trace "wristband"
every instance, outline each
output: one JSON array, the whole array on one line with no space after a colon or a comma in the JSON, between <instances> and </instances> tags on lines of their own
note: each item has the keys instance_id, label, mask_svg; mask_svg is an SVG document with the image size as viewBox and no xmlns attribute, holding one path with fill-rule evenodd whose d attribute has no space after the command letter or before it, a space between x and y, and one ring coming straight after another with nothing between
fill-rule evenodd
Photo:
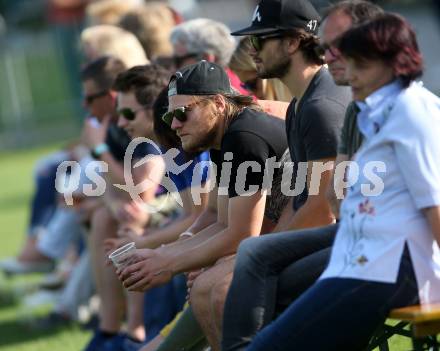
<instances>
[{"instance_id":1,"label":"wristband","mask_svg":"<svg viewBox=\"0 0 440 351\"><path fill-rule=\"evenodd\" d=\"M100 159L100 158L105 152L109 151L109 146L105 143L101 143L94 147L91 151L91 156L95 159Z\"/></svg>"},{"instance_id":2,"label":"wristband","mask_svg":"<svg viewBox=\"0 0 440 351\"><path fill-rule=\"evenodd\" d=\"M184 232L179 235L179 239L183 237L187 237L189 238L195 235L193 233L189 231L186 231Z\"/></svg>"}]
</instances>

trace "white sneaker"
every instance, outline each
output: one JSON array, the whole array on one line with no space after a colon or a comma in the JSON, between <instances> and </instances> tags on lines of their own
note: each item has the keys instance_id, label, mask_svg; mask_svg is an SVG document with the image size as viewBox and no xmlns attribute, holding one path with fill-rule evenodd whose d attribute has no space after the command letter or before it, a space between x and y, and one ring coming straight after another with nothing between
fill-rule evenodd
<instances>
[{"instance_id":1,"label":"white sneaker","mask_svg":"<svg viewBox=\"0 0 440 351\"><path fill-rule=\"evenodd\" d=\"M45 273L52 271L54 267L54 263L50 261L44 262L24 262L18 261L16 257L11 257L0 261L0 269L4 271L5 274L10 275L17 274L40 273Z\"/></svg>"},{"instance_id":2,"label":"white sneaker","mask_svg":"<svg viewBox=\"0 0 440 351\"><path fill-rule=\"evenodd\" d=\"M32 294L27 296L23 299L23 305L28 308L35 309L41 306L45 306L48 305L54 306L58 301L61 292L55 291L39 290Z\"/></svg>"}]
</instances>

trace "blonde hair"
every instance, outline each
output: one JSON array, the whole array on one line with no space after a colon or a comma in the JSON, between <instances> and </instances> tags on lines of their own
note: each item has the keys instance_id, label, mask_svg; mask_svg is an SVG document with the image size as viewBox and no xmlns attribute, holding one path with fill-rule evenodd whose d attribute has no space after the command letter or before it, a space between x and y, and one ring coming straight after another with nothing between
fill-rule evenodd
<instances>
[{"instance_id":1,"label":"blonde hair","mask_svg":"<svg viewBox=\"0 0 440 351\"><path fill-rule=\"evenodd\" d=\"M110 55L120 59L129 68L138 65L144 65L150 62L149 61L138 39L131 33L121 28L110 25L99 25L84 29L81 34L80 43L88 62L102 56Z\"/></svg>"},{"instance_id":2,"label":"blonde hair","mask_svg":"<svg viewBox=\"0 0 440 351\"><path fill-rule=\"evenodd\" d=\"M251 49L251 45L249 37L244 37L239 42L233 54L229 63L229 68L235 72L251 72L257 75L257 69L255 63L249 53ZM275 79L262 79L263 89L263 99L290 102L292 99L292 95L288 89L280 80L275 78Z\"/></svg>"},{"instance_id":3,"label":"blonde hair","mask_svg":"<svg viewBox=\"0 0 440 351\"><path fill-rule=\"evenodd\" d=\"M139 40L148 56L153 59L159 56L168 56L172 55L173 49L169 38L172 30L175 25L175 20L172 11L166 4L158 2L151 2L130 11L122 17L118 25L134 34Z\"/></svg>"},{"instance_id":4,"label":"blonde hair","mask_svg":"<svg viewBox=\"0 0 440 351\"><path fill-rule=\"evenodd\" d=\"M90 25L99 25L103 24L116 25L125 14L129 11L138 6L138 2L134 0L100 0L89 4L86 9L87 20Z\"/></svg>"}]
</instances>

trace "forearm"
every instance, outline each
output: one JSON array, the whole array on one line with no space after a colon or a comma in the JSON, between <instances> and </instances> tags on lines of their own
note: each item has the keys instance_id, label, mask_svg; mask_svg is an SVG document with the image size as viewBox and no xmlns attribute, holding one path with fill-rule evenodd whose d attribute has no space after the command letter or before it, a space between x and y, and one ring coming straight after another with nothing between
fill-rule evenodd
<instances>
[{"instance_id":1,"label":"forearm","mask_svg":"<svg viewBox=\"0 0 440 351\"><path fill-rule=\"evenodd\" d=\"M327 190L326 197L332 212L334 214L335 218L339 218L339 211L341 202L342 201L337 198L335 190L333 186L333 181L332 183Z\"/></svg>"},{"instance_id":2,"label":"forearm","mask_svg":"<svg viewBox=\"0 0 440 351\"><path fill-rule=\"evenodd\" d=\"M185 240L176 241L165 246L160 249L165 252L171 256L176 256L182 252L189 250L192 248L201 244L209 239L219 232L225 229L227 227L219 222L215 222L202 230L193 236Z\"/></svg>"},{"instance_id":3,"label":"forearm","mask_svg":"<svg viewBox=\"0 0 440 351\"><path fill-rule=\"evenodd\" d=\"M432 232L433 236L436 241L438 246L440 247L440 206L434 206L424 210L424 212L426 216L431 227Z\"/></svg>"},{"instance_id":4,"label":"forearm","mask_svg":"<svg viewBox=\"0 0 440 351\"><path fill-rule=\"evenodd\" d=\"M329 206L326 201L311 202L309 198L303 206L296 211L292 219L285 230L296 230L300 229L316 227L328 225L334 223L335 219Z\"/></svg>"},{"instance_id":5,"label":"forearm","mask_svg":"<svg viewBox=\"0 0 440 351\"><path fill-rule=\"evenodd\" d=\"M209 208L208 208L204 210L190 226L187 230L193 233L197 233L201 231L209 226L213 224L217 221L217 211Z\"/></svg>"},{"instance_id":6,"label":"forearm","mask_svg":"<svg viewBox=\"0 0 440 351\"><path fill-rule=\"evenodd\" d=\"M173 242L178 239L180 234L188 229L196 219L198 217L195 215L188 215L184 217L173 222L169 225L164 228L155 231L144 236L140 240L141 244L141 248L147 248L154 249L164 244L168 244Z\"/></svg>"},{"instance_id":7,"label":"forearm","mask_svg":"<svg viewBox=\"0 0 440 351\"><path fill-rule=\"evenodd\" d=\"M192 245L185 250L174 252L173 260L170 268L173 273L174 274L191 271L209 266L215 263L220 258L235 253L240 242L243 238L232 232L230 228L224 228L224 229L209 237L198 245Z\"/></svg>"}]
</instances>

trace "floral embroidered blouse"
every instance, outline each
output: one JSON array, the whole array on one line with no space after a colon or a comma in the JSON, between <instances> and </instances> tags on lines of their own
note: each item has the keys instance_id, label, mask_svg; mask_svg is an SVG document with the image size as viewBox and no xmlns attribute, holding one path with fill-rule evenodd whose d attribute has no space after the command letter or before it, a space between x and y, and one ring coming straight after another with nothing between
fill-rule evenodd
<instances>
[{"instance_id":1,"label":"floral embroidered blouse","mask_svg":"<svg viewBox=\"0 0 440 351\"><path fill-rule=\"evenodd\" d=\"M349 167L347 181L351 184L341 205L341 220L329 264L320 279L336 277L394 283L397 278L401 258L406 242L414 266L421 303L440 302L440 251L426 219L421 210L428 207L440 205L440 99L417 83L413 83L405 90L398 79L372 93L364 102L356 102L361 111L358 115L358 126L364 137L364 141Z\"/></svg>"}]
</instances>

